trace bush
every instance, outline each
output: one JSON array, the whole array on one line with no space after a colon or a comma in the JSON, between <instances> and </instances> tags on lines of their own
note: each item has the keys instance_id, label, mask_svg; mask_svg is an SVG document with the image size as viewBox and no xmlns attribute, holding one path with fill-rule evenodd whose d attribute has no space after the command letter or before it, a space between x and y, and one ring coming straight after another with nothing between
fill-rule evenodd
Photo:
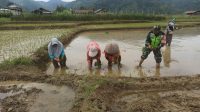
<instances>
[{"instance_id":1,"label":"bush","mask_svg":"<svg viewBox=\"0 0 200 112\"><path fill-rule=\"evenodd\" d=\"M0 13L0 18L5 17L7 18L12 16L12 13Z\"/></svg>"},{"instance_id":2,"label":"bush","mask_svg":"<svg viewBox=\"0 0 200 112\"><path fill-rule=\"evenodd\" d=\"M50 15L44 15L32 14L28 14L20 16L12 17L12 20L25 21L90 21L107 20L163 20L166 18L163 16L145 15L143 14L104 14L100 15L96 14L70 14L69 12L65 12L65 11L61 13L54 13Z\"/></svg>"}]
</instances>

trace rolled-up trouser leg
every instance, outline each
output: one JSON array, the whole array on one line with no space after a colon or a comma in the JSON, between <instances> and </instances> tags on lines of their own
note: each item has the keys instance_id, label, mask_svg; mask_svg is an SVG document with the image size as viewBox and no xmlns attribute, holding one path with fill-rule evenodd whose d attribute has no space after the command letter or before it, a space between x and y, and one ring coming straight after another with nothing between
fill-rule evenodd
<instances>
[{"instance_id":1,"label":"rolled-up trouser leg","mask_svg":"<svg viewBox=\"0 0 200 112\"><path fill-rule=\"evenodd\" d=\"M108 62L108 66L112 66L112 62L107 55L106 57L105 55L105 59L106 58Z\"/></svg>"},{"instance_id":2,"label":"rolled-up trouser leg","mask_svg":"<svg viewBox=\"0 0 200 112\"><path fill-rule=\"evenodd\" d=\"M141 59L145 60L151 52L152 50L146 47L144 47L142 51L143 51L141 58Z\"/></svg>"},{"instance_id":3,"label":"rolled-up trouser leg","mask_svg":"<svg viewBox=\"0 0 200 112\"><path fill-rule=\"evenodd\" d=\"M66 67L66 56L65 55L61 58L60 56L60 61L61 59L60 63L61 67Z\"/></svg>"},{"instance_id":4,"label":"rolled-up trouser leg","mask_svg":"<svg viewBox=\"0 0 200 112\"><path fill-rule=\"evenodd\" d=\"M169 47L171 44L172 38L172 34L167 34L166 39L166 43Z\"/></svg>"},{"instance_id":5,"label":"rolled-up trouser leg","mask_svg":"<svg viewBox=\"0 0 200 112\"><path fill-rule=\"evenodd\" d=\"M156 60L156 63L161 63L162 59L162 55L160 49L157 49L153 51L155 60Z\"/></svg>"}]
</instances>

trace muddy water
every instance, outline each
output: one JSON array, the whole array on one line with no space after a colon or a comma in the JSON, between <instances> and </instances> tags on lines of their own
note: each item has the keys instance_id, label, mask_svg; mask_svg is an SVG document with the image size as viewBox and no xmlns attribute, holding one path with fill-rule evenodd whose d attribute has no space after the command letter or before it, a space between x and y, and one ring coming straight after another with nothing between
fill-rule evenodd
<instances>
[{"instance_id":1,"label":"muddy water","mask_svg":"<svg viewBox=\"0 0 200 112\"><path fill-rule=\"evenodd\" d=\"M199 70L200 62L200 46L199 48L200 40L200 28L186 28L175 31L175 32L171 47L165 47L161 49L163 56L163 60L161 64L161 68L156 70L155 66L155 62L154 57L152 52L144 62L142 68L137 68L142 52L142 47L144 46L147 33L150 31L148 30L132 30L110 31L106 31L88 32L78 35L76 39L74 39L68 47L66 47L65 51L67 58L67 64L69 68L66 72L81 74L87 74L89 73L101 75L137 77L141 77L154 76L158 77L163 76L188 75L195 75L200 73L200 68ZM117 66L113 66L112 70L108 70L107 66L107 62L105 58L103 52L101 58L102 64L102 68L99 70L94 67L93 71L89 72L87 68L86 53L86 47L88 43L93 40L97 41L100 46L102 51L103 51L106 44L109 43L114 42L118 44L120 48L121 52L122 60L122 68L118 70ZM56 72L60 70L55 70L51 64L47 71L48 74L53 74L53 72L58 73Z\"/></svg>"},{"instance_id":2,"label":"muddy water","mask_svg":"<svg viewBox=\"0 0 200 112\"><path fill-rule=\"evenodd\" d=\"M20 94L24 92L33 88L39 89L43 91L42 92L41 91L31 108L30 106L30 112L64 112L69 110L72 108L75 96L75 95L74 91L70 88L66 86L55 86L47 84L37 83L18 82L2 82L0 83L1 87L4 87L10 91L4 92L0 92L0 100L5 99L3 98L9 97ZM12 89L8 89L12 87L13 87Z\"/></svg>"}]
</instances>

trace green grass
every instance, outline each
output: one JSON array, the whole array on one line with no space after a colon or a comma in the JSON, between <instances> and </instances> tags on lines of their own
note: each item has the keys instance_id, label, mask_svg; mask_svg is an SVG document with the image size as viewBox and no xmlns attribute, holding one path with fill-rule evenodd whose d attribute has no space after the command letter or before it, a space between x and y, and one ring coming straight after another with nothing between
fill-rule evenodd
<instances>
[{"instance_id":1,"label":"green grass","mask_svg":"<svg viewBox=\"0 0 200 112\"><path fill-rule=\"evenodd\" d=\"M46 27L51 26L57 26L70 25L74 25L77 23L54 23L48 22L50 23L39 23L41 24L37 23L38 24L32 23L27 23L29 24L25 23L16 23L12 24L14 23L8 24L2 24L1 27L17 27L30 26L34 27L39 26L45 26L43 27L48 26Z\"/></svg>"},{"instance_id":2,"label":"green grass","mask_svg":"<svg viewBox=\"0 0 200 112\"><path fill-rule=\"evenodd\" d=\"M17 66L18 65L23 65L27 66L32 65L34 64L31 58L29 57L18 57L20 58L16 58L12 60L6 60L1 63L0 64L0 70L10 70L8 69L13 68Z\"/></svg>"},{"instance_id":3,"label":"green grass","mask_svg":"<svg viewBox=\"0 0 200 112\"><path fill-rule=\"evenodd\" d=\"M50 15L40 15L30 14L26 14L22 16L13 17L12 20L19 21L91 21L108 20L163 20L166 18L162 16L147 15L141 14L105 14L101 15L91 14L85 14L77 15L73 14L59 15L54 14Z\"/></svg>"},{"instance_id":4,"label":"green grass","mask_svg":"<svg viewBox=\"0 0 200 112\"><path fill-rule=\"evenodd\" d=\"M99 77L97 76L98 79L91 81L90 80L91 77L87 75L85 76L84 77L82 81L83 82L79 82L82 84L80 84L82 88L84 93L84 97L86 98L90 96L95 90L103 84L106 84L104 83L108 82L105 78L101 77Z\"/></svg>"},{"instance_id":5,"label":"green grass","mask_svg":"<svg viewBox=\"0 0 200 112\"><path fill-rule=\"evenodd\" d=\"M200 22L200 16L195 16L181 15L174 15L176 16L167 17L168 21L169 20L172 18L176 18L176 21L179 22Z\"/></svg>"},{"instance_id":6,"label":"green grass","mask_svg":"<svg viewBox=\"0 0 200 112\"><path fill-rule=\"evenodd\" d=\"M6 22L10 22L11 20L11 18L0 17L0 23Z\"/></svg>"},{"instance_id":7,"label":"green grass","mask_svg":"<svg viewBox=\"0 0 200 112\"><path fill-rule=\"evenodd\" d=\"M37 49L45 45L54 37L59 37L64 34L68 34L70 31L70 29L39 29L37 30L11 30L5 31L7 30L0 31L1 36L0 41L0 62L12 58L10 59L16 58L22 56L29 56L35 52L36 52ZM46 45L45 47L47 47Z\"/></svg>"}]
</instances>

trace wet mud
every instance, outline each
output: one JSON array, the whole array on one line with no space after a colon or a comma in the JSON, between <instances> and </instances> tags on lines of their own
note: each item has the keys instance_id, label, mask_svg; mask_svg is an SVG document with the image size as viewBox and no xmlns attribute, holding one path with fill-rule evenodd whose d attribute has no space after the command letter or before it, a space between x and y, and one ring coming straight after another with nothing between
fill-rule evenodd
<instances>
[{"instance_id":1,"label":"wet mud","mask_svg":"<svg viewBox=\"0 0 200 112\"><path fill-rule=\"evenodd\" d=\"M67 65L69 68L65 73L73 73L81 75L88 74L94 74L106 76L111 76L115 73L115 76L138 77L147 77L151 76L155 77L172 76L181 76L194 75L200 73L199 68L200 64L199 57L200 53L199 44L200 38L199 27L194 28L186 28L180 29L175 31L171 47L167 46L163 47L161 50L163 56L160 69L156 69L155 65L156 65L154 58L153 53L150 54L143 64L142 69L137 67L142 53L142 49L145 43L145 39L149 30L136 30L104 31L99 31L82 33L75 38L66 48L65 51L67 58ZM87 65L86 54L86 47L89 42L94 40L100 45L102 52L101 58L102 64L101 69L95 69L98 67L93 67L93 71L88 71ZM119 70L115 64L111 69L108 69L107 62L104 56L103 50L104 50L106 44L112 42L117 43L120 48L122 59L122 66ZM51 64L47 71L47 74L51 75L61 70L54 70L53 64L52 66Z\"/></svg>"},{"instance_id":2,"label":"wet mud","mask_svg":"<svg viewBox=\"0 0 200 112\"><path fill-rule=\"evenodd\" d=\"M170 78L152 79L152 78L140 80L141 79L137 80L130 79L129 81L123 79L120 80L123 82L123 80L127 82L128 83L109 83L109 82L106 84L97 88L95 92L87 99L87 104L84 105L83 110L91 112L95 110L96 111L122 112L164 112L168 111L173 112L196 112L200 111L200 97L199 95L200 91L199 84L199 80L197 77L193 78L187 77L188 78L181 77L177 78Z\"/></svg>"},{"instance_id":3,"label":"wet mud","mask_svg":"<svg viewBox=\"0 0 200 112\"><path fill-rule=\"evenodd\" d=\"M45 111L49 112L53 112L57 111L62 112L68 111L72 108L74 100L75 94L73 90L66 86L55 86L47 84L38 83L22 82L16 82L18 81L13 82L9 81L10 82L1 82L0 85L0 99L1 111L4 112L10 111L8 112L16 111L25 112L29 111L30 112L45 112Z\"/></svg>"}]
</instances>

